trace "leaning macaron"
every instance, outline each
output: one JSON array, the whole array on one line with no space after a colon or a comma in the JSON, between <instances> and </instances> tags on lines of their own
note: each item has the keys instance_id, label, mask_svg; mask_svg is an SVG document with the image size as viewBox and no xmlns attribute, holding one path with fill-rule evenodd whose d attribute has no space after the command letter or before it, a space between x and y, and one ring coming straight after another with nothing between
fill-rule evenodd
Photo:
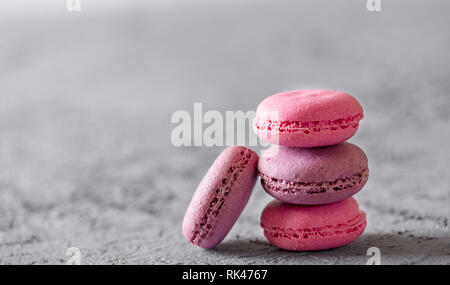
<instances>
[{"instance_id":1,"label":"leaning macaron","mask_svg":"<svg viewBox=\"0 0 450 285\"><path fill-rule=\"evenodd\" d=\"M196 190L185 215L182 228L183 234L186 240L197 246L208 249L218 245L225 237L232 227L244 208L248 201L257 179L257 165L258 157L256 153L249 149L241 146L235 146L225 149L215 161L208 171Z\"/></svg>"},{"instance_id":2,"label":"leaning macaron","mask_svg":"<svg viewBox=\"0 0 450 285\"><path fill-rule=\"evenodd\" d=\"M359 126L359 122L363 117L363 110L359 102L352 96L346 93L332 90L312 89L306 90L297 90L276 94L267 98L258 106L253 126L256 134L263 140L273 144L296 147L316 147L337 144L346 141L355 134Z\"/></svg>"},{"instance_id":3,"label":"leaning macaron","mask_svg":"<svg viewBox=\"0 0 450 285\"><path fill-rule=\"evenodd\" d=\"M266 192L272 196L282 201L295 204L316 205L325 204L340 201L352 196L359 192L367 182L369 173L367 156L360 148L353 144L346 142L338 145L314 148L297 148L273 145L263 153L258 163L258 170L261 177L261 183Z\"/></svg>"},{"instance_id":4,"label":"leaning macaron","mask_svg":"<svg viewBox=\"0 0 450 285\"><path fill-rule=\"evenodd\" d=\"M295 251L312 251L330 249L346 245L357 239L363 232L366 226L366 215L364 211L360 210L358 204L352 197L343 201L335 203L317 206L294 205L275 200L268 204L263 211L261 217L261 226L264 230L264 234L271 244L283 249Z\"/></svg>"}]
</instances>

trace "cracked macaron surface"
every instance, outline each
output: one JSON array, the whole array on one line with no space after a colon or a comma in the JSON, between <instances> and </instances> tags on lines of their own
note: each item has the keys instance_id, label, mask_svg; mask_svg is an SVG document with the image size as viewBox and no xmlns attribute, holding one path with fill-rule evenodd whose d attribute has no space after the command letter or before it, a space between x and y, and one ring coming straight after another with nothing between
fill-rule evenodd
<instances>
[{"instance_id":1,"label":"cracked macaron surface","mask_svg":"<svg viewBox=\"0 0 450 285\"><path fill-rule=\"evenodd\" d=\"M331 203L343 200L354 195L361 190L368 180L369 170L367 157L361 149L353 144L346 142L337 145L313 148L298 148L273 145L263 153L257 164L262 186L267 193L280 200L288 203L310 205L317 205Z\"/></svg>"},{"instance_id":2,"label":"cracked macaron surface","mask_svg":"<svg viewBox=\"0 0 450 285\"><path fill-rule=\"evenodd\" d=\"M329 249L343 246L352 242L358 238L363 232L366 226L366 213L358 208L360 207L352 197L336 203L315 206L305 205L297 205L285 203L281 201L275 200L269 203L262 212L261 219L261 227L263 228L265 236L272 245L288 250L299 251L311 251Z\"/></svg>"},{"instance_id":3,"label":"cracked macaron surface","mask_svg":"<svg viewBox=\"0 0 450 285\"><path fill-rule=\"evenodd\" d=\"M363 110L357 99L346 93L337 91L320 89L309 89L305 90L295 90L272 95L261 102L257 109L253 127L256 134L263 140L273 144L296 147L316 147L337 144L345 141L355 134L359 126L359 122L363 117Z\"/></svg>"},{"instance_id":4,"label":"cracked macaron surface","mask_svg":"<svg viewBox=\"0 0 450 285\"><path fill-rule=\"evenodd\" d=\"M202 180L196 190L185 215L182 228L183 234L187 241L203 248L211 248L219 244L225 237L241 213L247 203L256 182L257 176L257 167L258 157L256 153L249 149L242 146L233 146L224 150L215 161Z\"/></svg>"}]
</instances>

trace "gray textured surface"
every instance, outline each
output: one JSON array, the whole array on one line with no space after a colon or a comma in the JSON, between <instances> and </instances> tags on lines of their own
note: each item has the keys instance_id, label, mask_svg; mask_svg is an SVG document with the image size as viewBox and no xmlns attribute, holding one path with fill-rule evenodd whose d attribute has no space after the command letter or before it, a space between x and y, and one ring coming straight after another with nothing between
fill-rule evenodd
<instances>
[{"instance_id":1,"label":"gray textured surface","mask_svg":"<svg viewBox=\"0 0 450 285\"><path fill-rule=\"evenodd\" d=\"M262 0L240 5L238 1L221 1L214 5L207 1L197 1L191 5L156 2L144 5L136 1L109 5L104 1L84 5L81 14L69 14L57 0L46 4L12 5L0 12L0 264L65 264L67 247L74 246L81 248L83 264L366 264L368 247L380 247L382 264L450 264L450 236L449 232L450 176L449 170L450 78L448 1L382 1L382 14L371 14L366 11L364 1L306 1L298 2L277 1L278 6ZM368 228L359 240L343 248L313 253L297 253L282 251L268 245L259 226L259 213L271 199L258 185L245 211L225 241L215 250L205 251L189 245L183 240L180 229L183 215L194 189L221 148L194 147L174 148L170 142L170 115L177 110L193 111L193 102L202 102L206 110L254 110L260 100L278 91L305 87L335 88L353 93L364 105L366 117L353 141L365 150L369 158L371 174L368 184L356 197L368 215Z\"/></svg>"}]
</instances>

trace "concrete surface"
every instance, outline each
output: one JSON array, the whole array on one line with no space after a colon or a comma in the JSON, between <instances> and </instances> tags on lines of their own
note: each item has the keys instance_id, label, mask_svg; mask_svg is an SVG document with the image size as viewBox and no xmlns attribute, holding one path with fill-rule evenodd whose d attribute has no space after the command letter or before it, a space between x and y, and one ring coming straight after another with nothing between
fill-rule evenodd
<instances>
[{"instance_id":1,"label":"concrete surface","mask_svg":"<svg viewBox=\"0 0 450 285\"><path fill-rule=\"evenodd\" d=\"M69 258L66 254L68 247L80 248L82 264L366 264L368 247L380 247L382 264L450 264L450 175L449 171L450 75L448 1L383 1L383 13L373 14L366 11L364 1L351 1L341 4L336 1L277 1L277 5L262 0L240 5L238 1L219 1L215 5L201 0L189 5L155 1L145 5L137 1L108 5L103 0L92 6L85 4L81 13L72 14L50 0L46 5L22 6L16 4L0 11L0 264L65 264ZM220 147L173 147L170 141L170 115L177 110L193 111L193 102L203 102L205 110L254 110L262 99L278 91L305 87L333 88L353 93L364 106L366 116L357 135L351 140L367 152L371 171L368 185L355 197L368 215L368 228L360 239L345 247L321 252L297 253L280 250L267 244L259 225L259 213L271 199L258 184L246 209L225 241L214 250L206 251L193 247L182 239L181 226L183 215L195 188L213 160L224 149Z\"/></svg>"}]
</instances>

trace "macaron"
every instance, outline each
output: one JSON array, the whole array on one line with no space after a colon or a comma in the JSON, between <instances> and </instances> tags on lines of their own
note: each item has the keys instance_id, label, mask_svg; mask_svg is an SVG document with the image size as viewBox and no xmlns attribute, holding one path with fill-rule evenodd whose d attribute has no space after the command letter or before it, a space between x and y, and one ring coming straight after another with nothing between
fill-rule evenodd
<instances>
[{"instance_id":1,"label":"macaron","mask_svg":"<svg viewBox=\"0 0 450 285\"><path fill-rule=\"evenodd\" d=\"M363 117L363 110L357 99L346 93L332 90L314 89L297 90L276 94L267 98L261 102L257 109L253 127L256 134L259 138L272 144L296 147L317 147L337 144L346 141L355 134L359 126L359 122Z\"/></svg>"},{"instance_id":2,"label":"macaron","mask_svg":"<svg viewBox=\"0 0 450 285\"><path fill-rule=\"evenodd\" d=\"M257 164L262 186L268 194L282 201L295 204L314 205L326 204L340 201L352 196L362 189L367 182L369 173L367 157L361 149L353 144L347 142L336 145L314 148L298 148L273 145L262 154Z\"/></svg>"},{"instance_id":3,"label":"macaron","mask_svg":"<svg viewBox=\"0 0 450 285\"><path fill-rule=\"evenodd\" d=\"M246 205L256 182L257 176L257 165L258 157L256 153L249 149L242 146L234 146L226 149L221 153L207 172L197 188L190 203L184 218L182 229L183 234L187 241L193 244L206 249L214 247L222 241L230 230Z\"/></svg>"},{"instance_id":4,"label":"macaron","mask_svg":"<svg viewBox=\"0 0 450 285\"><path fill-rule=\"evenodd\" d=\"M335 203L317 206L299 205L290 204L275 200L269 203L262 212L261 219L261 226L264 230L264 235L272 245L283 249L295 251L312 251L329 249L343 246L352 242L358 238L363 232L366 226L366 215L364 211L360 210L356 201L352 198Z\"/></svg>"}]
</instances>

